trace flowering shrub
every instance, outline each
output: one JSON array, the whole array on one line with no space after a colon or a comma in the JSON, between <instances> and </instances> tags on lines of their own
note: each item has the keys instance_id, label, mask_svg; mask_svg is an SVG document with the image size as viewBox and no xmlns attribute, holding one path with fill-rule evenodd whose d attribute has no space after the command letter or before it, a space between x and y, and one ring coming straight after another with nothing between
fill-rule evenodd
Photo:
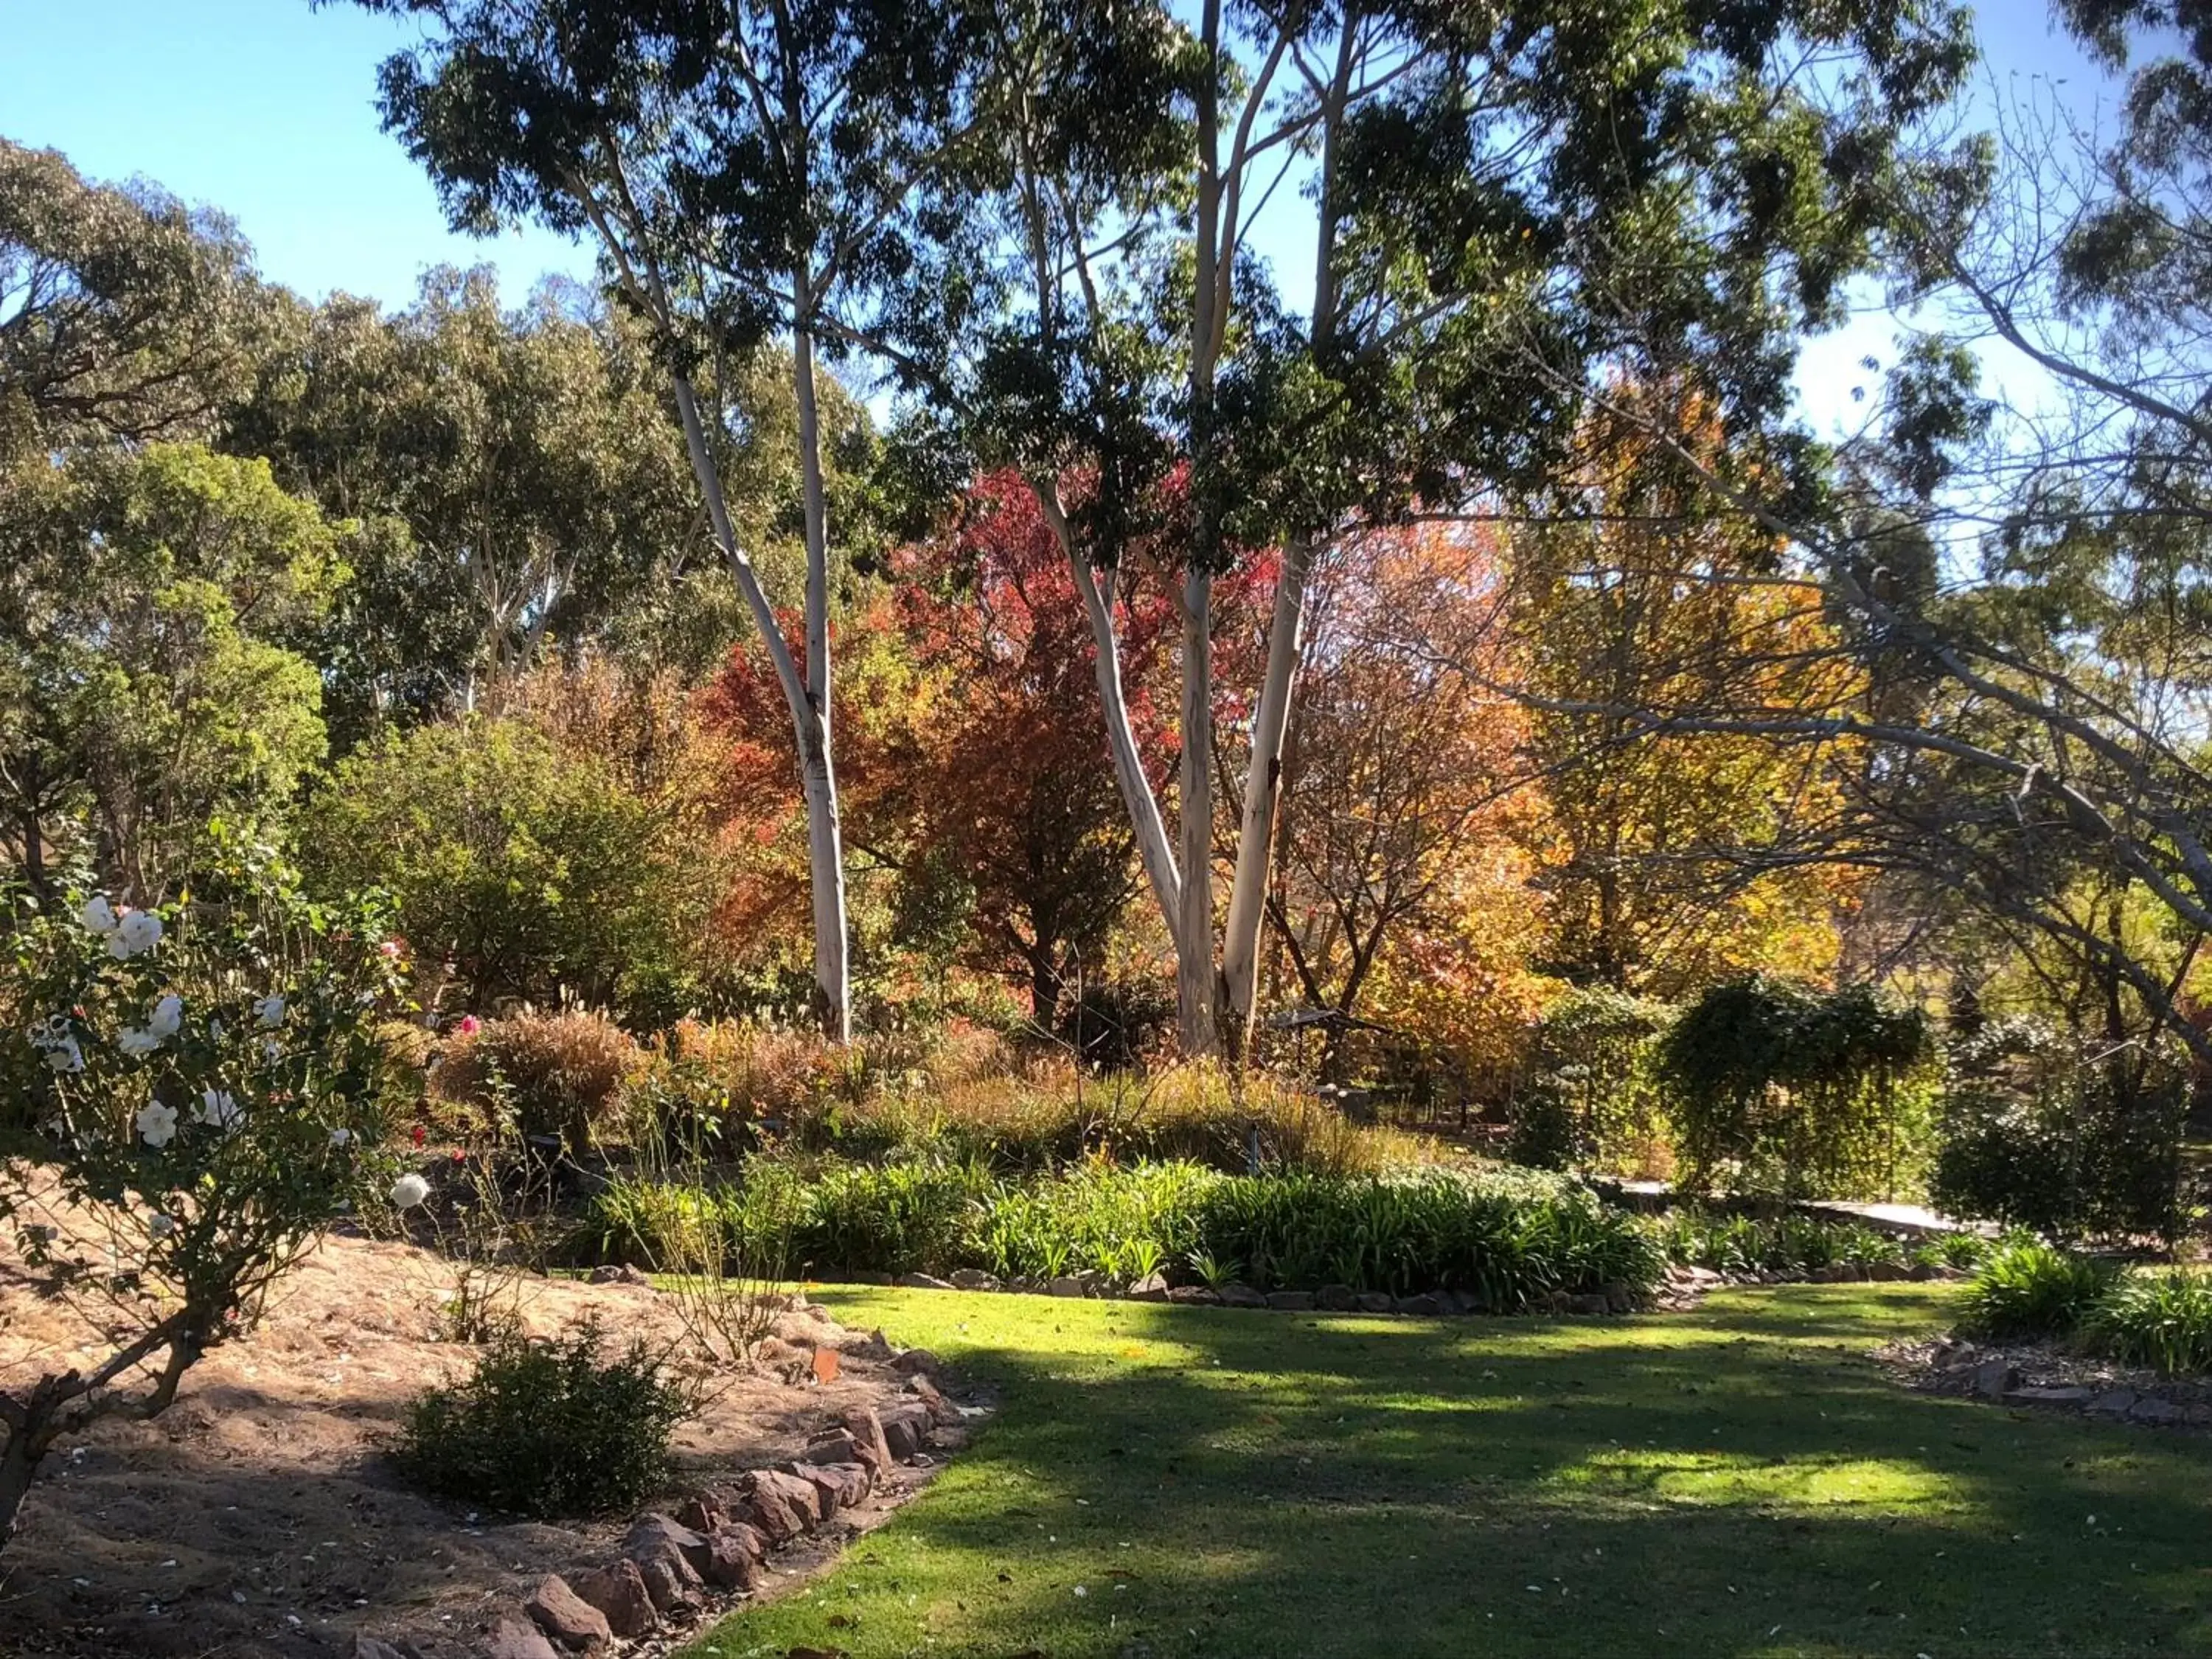
<instances>
[{"instance_id":1,"label":"flowering shrub","mask_svg":"<svg viewBox=\"0 0 2212 1659\"><path fill-rule=\"evenodd\" d=\"M256 1313L261 1292L312 1243L326 1222L389 1176L382 1162L384 1059L374 1023L398 993L397 970L368 915L305 903L271 871L240 864L214 893L167 908L126 910L98 896L51 908L20 900L1 1001L20 1028L0 1042L0 1218L13 1227L21 1255L113 1346L110 1357L88 1374L49 1375L26 1395L0 1395L0 1542L4 1542L36 1464L56 1441L106 1413L157 1413L201 1352Z\"/></svg>"}]
</instances>

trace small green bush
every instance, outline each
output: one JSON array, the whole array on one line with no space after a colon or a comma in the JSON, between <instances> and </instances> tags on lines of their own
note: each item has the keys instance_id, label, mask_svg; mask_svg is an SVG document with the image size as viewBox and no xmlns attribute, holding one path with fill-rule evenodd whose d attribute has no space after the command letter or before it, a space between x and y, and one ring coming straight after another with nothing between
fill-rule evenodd
<instances>
[{"instance_id":1,"label":"small green bush","mask_svg":"<svg viewBox=\"0 0 2212 1659\"><path fill-rule=\"evenodd\" d=\"M635 1508L666 1481L670 1434L690 1412L689 1402L641 1342L613 1358L604 1357L597 1321L589 1320L565 1339L540 1342L511 1331L495 1339L468 1379L453 1387L428 1389L410 1403L397 1453L403 1466L426 1489L454 1498L538 1517L598 1515Z\"/></svg>"},{"instance_id":2,"label":"small green bush","mask_svg":"<svg viewBox=\"0 0 2212 1659\"><path fill-rule=\"evenodd\" d=\"M2084 1320L2084 1334L2093 1345L2125 1364L2151 1367L2172 1374L2212 1370L2212 1284L2202 1273L2171 1269L2125 1274L2116 1280Z\"/></svg>"},{"instance_id":3,"label":"small green bush","mask_svg":"<svg viewBox=\"0 0 2212 1659\"><path fill-rule=\"evenodd\" d=\"M2109 1264L2067 1252L2035 1240L2011 1241L1991 1254L1978 1268L1966 1294L1964 1328L1995 1339L2063 1337L2076 1330L2112 1285L2116 1273Z\"/></svg>"},{"instance_id":4,"label":"small green bush","mask_svg":"<svg viewBox=\"0 0 2212 1659\"><path fill-rule=\"evenodd\" d=\"M1686 1206L1670 1214L1662 1231L1670 1260L1729 1273L1764 1272L1800 1276L1833 1267L1866 1267L1880 1264L1901 1266L1919 1259L1934 1264L1940 1257L1935 1249L1909 1250L1902 1240L1862 1224L1797 1214L1762 1217L1727 1213Z\"/></svg>"}]
</instances>

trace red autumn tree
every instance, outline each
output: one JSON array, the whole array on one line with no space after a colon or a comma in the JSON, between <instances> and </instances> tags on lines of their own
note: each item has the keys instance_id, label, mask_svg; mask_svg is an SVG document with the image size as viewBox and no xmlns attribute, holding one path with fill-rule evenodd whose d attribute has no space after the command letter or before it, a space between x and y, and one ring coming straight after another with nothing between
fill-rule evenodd
<instances>
[{"instance_id":1,"label":"red autumn tree","mask_svg":"<svg viewBox=\"0 0 2212 1659\"><path fill-rule=\"evenodd\" d=\"M864 860L896 872L893 924L913 937L956 916L968 965L1024 981L1038 1020L1049 1024L1078 969L1092 969L1140 881L1129 823L1109 765L1089 629L1069 566L1030 489L1012 472L980 479L945 530L893 555L890 593L843 619L835 689L846 843ZM736 832L775 842L798 803L774 740L782 713L776 684L740 651L708 692L705 708L726 738L725 784ZM1131 719L1148 774L1164 788L1177 764L1171 659L1181 628L1173 589L1139 550L1114 583ZM801 865L782 881L764 868L760 882L725 905L725 926L767 928L803 896ZM1221 650L1234 656L1259 637L1257 599L1270 573L1263 557L1215 609ZM1181 508L1173 493L1159 507L1164 524ZM1231 729L1239 711L1222 708L1218 724Z\"/></svg>"}]
</instances>

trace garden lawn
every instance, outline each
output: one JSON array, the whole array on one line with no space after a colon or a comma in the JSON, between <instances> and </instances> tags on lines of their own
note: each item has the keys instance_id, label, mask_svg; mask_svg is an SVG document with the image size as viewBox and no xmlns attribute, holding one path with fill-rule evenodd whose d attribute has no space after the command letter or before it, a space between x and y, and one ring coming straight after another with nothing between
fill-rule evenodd
<instances>
[{"instance_id":1,"label":"garden lawn","mask_svg":"<svg viewBox=\"0 0 2212 1659\"><path fill-rule=\"evenodd\" d=\"M789 1654L1040 1656L1504 1655L2104 1655L2212 1651L2212 1437L2108 1426L1901 1391L1865 1355L1881 1341L1946 1324L1947 1285L1790 1287L1716 1294L1697 1313L1608 1321L1303 1316L945 1292L823 1291L841 1319L927 1348L1002 1393L1001 1412L931 1489L806 1591L728 1620L685 1656Z\"/></svg>"}]
</instances>

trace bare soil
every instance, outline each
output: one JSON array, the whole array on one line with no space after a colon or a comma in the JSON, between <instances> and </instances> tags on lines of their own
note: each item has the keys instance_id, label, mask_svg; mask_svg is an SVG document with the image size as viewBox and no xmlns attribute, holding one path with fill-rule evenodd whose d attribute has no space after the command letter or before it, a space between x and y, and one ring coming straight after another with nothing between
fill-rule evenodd
<instances>
[{"instance_id":1,"label":"bare soil","mask_svg":"<svg viewBox=\"0 0 2212 1659\"><path fill-rule=\"evenodd\" d=\"M557 1525L477 1513L413 1490L385 1453L410 1396L466 1372L477 1351L438 1339L438 1310L451 1294L452 1277L436 1255L405 1244L332 1237L277 1285L257 1328L209 1352L187 1376L172 1409L149 1422L110 1418L49 1459L0 1565L0 1652L13 1658L295 1659L351 1653L357 1632L415 1642L424 1654L465 1653L491 1617L512 1607L543 1575L606 1564L631 1516ZM795 1455L811 1430L844 1407L883 1404L902 1389L881 1334L849 1332L805 1307L780 1315L759 1372L733 1376L675 1437L680 1491ZM0 1263L0 1387L23 1388L41 1374L103 1358L80 1314ZM647 1285L532 1280L521 1312L533 1334L556 1334L596 1310L611 1340L675 1344L681 1329L666 1299ZM894 1508L920 1477L904 1470L866 1508L840 1519L863 1528ZM834 1380L817 1381L813 1350L836 1352ZM795 1577L820 1564L804 1553L773 1564Z\"/></svg>"}]
</instances>

